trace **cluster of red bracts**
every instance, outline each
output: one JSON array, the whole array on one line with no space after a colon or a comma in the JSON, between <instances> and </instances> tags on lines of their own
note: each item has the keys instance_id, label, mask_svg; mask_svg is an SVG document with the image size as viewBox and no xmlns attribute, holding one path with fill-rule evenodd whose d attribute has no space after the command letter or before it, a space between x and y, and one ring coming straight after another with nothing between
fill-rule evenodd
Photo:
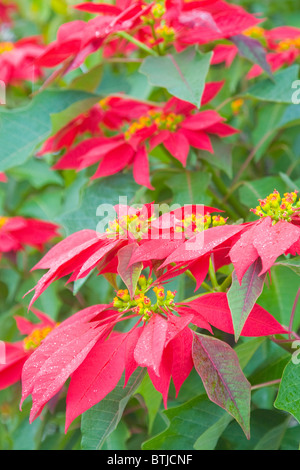
<instances>
[{"instance_id":1,"label":"cluster of red bracts","mask_svg":"<svg viewBox=\"0 0 300 470\"><path fill-rule=\"evenodd\" d=\"M214 292L178 302L174 292L164 290L169 280L186 272L194 278L196 292L210 275L210 267L216 272L222 267L232 264L240 284L253 264L259 261L261 266L259 277L269 272L279 256L300 254L300 204L295 193L286 194L283 200L275 190L254 212L261 218L254 222L229 225L216 208L201 206L189 206L155 217L152 203L139 208L116 206L117 218L103 234L90 229L75 233L54 246L33 269L47 270L33 289L34 293L30 306L41 323L32 323L24 318L16 317L18 329L25 339L14 344L6 343L6 363L0 366L0 390L22 379L22 402L32 395L31 421L40 415L46 403L61 391L68 379L66 430L75 418L106 397L125 375L124 387L138 368L146 368L154 387L162 394L166 407L172 379L177 394L193 368L194 326L213 334L216 329L229 334L235 334L226 292ZM172 0L149 4L139 0L117 0L116 5L88 3L76 6L77 10L95 14L90 21L75 20L60 27L55 41L46 47L35 37L13 43L0 43L0 79L12 85L24 80L34 80L41 76L43 68L61 67L61 73L67 73L81 66L89 55L103 47L103 57L117 54L125 57L138 46L119 33L126 32L149 48L167 48L171 43L178 52L191 45L204 44L242 34L259 39L268 52L267 59L273 71L286 64L292 64L299 56L299 30L295 28L276 28L268 32L257 26L261 21L241 8L219 0L186 1ZM226 137L239 132L227 124L219 113L207 106L223 86L223 82L206 83L200 109L174 97L165 103L142 102L123 96L107 96L86 113L78 116L43 144L37 155L63 153L53 168L82 170L97 164L93 178L106 177L131 166L136 183L152 189L148 154L160 145L185 167L191 147L213 153L210 136ZM58 325L44 314L33 309L33 303L56 280L70 276L68 282L84 279L94 270L100 275L118 275L128 289L116 291L116 298L108 305L89 306ZM0 217L0 253L17 252L27 246L41 249L58 234L56 225L22 217ZM247 337L290 333L266 310L255 303L240 334ZM213 64L224 62L230 65L239 50L231 43L221 43L214 49ZM117 327L130 319L133 325L128 332L120 332ZM262 71L255 66L247 77L255 77ZM148 280L141 275L138 283L135 272L147 272ZM0 15L5 19L7 14L0 2ZM0 182L6 182L6 176L0 173ZM151 293L156 295L156 304L150 297ZM79 141L88 133L90 138Z\"/></svg>"},{"instance_id":2,"label":"cluster of red bracts","mask_svg":"<svg viewBox=\"0 0 300 470\"><path fill-rule=\"evenodd\" d=\"M191 147L214 153L210 138L214 135L223 138L239 132L224 122L224 118L217 112L211 109L199 110L193 105L173 97L166 103L155 106L144 104L135 100L117 97L109 97L92 108L90 112L77 118L47 141L38 154L40 156L46 153L57 152L63 149L68 150L54 166L54 169L74 169L78 171L97 164L97 168L93 178L105 177L119 172L128 167L132 167L135 181L139 184L151 189L148 154L159 145L163 145L168 152L185 167ZM201 105L205 106L215 97L225 82L206 83ZM77 137L87 132L95 136L85 139L77 145L73 145ZM107 130L115 132L113 136L106 137Z\"/></svg>"},{"instance_id":3,"label":"cluster of red bracts","mask_svg":"<svg viewBox=\"0 0 300 470\"><path fill-rule=\"evenodd\" d=\"M161 27L173 32L174 37L172 42L178 51L192 44L205 44L209 42L230 37L258 24L261 21L240 7L231 5L221 0L214 0L186 2L182 0L166 0L165 2L149 4L139 0L117 0L116 5L85 3L75 6L79 10L98 15L87 22L78 20L65 24L59 29L56 41L49 45L45 52L38 60L38 65L44 67L53 67L67 62L66 72L79 67L84 61L87 56L96 51L101 47L110 54L112 50L116 53L124 50L124 42L122 38L116 39L116 34L124 30L151 47L154 47L152 30L149 26L149 18L154 22L154 27L158 32ZM164 38L163 33L157 42L163 42ZM125 47L125 51L133 49Z\"/></svg>"},{"instance_id":4,"label":"cluster of red bracts","mask_svg":"<svg viewBox=\"0 0 300 470\"><path fill-rule=\"evenodd\" d=\"M58 225L48 222L31 218L26 218L18 216L19 217L0 217L0 256L4 253L17 252L23 250L27 246L33 247L39 250L43 250L46 243L59 236L58 229Z\"/></svg>"},{"instance_id":5,"label":"cluster of red bracts","mask_svg":"<svg viewBox=\"0 0 300 470\"><path fill-rule=\"evenodd\" d=\"M136 368L146 368L154 386L162 394L166 407L171 378L177 393L193 368L193 331L190 324L214 334L214 328L230 334L234 333L231 315L226 292L215 292L198 296L194 299L177 302L175 293L169 291L165 294L167 281L189 269L196 279L196 290L207 277L211 261L216 271L222 266L232 263L241 283L246 271L257 259L261 260L262 274L269 271L279 255L300 253L300 231L297 216L291 222L282 219L275 223L270 215L253 222L228 226L227 220L215 214L218 209L204 206L187 206L155 218L152 203L139 208L116 206L117 220L102 234L87 229L73 234L53 247L33 269L48 269L37 284L31 305L51 283L58 279L71 275L69 282L84 278L95 268L100 274L110 273L119 275L129 289L115 292L117 296L110 305L97 305L84 309L56 326L49 319L45 336L45 325L35 327L40 331L32 337L32 328L20 328L21 333L28 334L21 346L8 345L11 362L0 368L0 381L2 387L22 378L23 400L31 394L32 400L31 421L39 415L47 402L61 390L67 379L72 377L67 394L66 430L74 419L102 399L113 390L125 372L125 386ZM242 336L265 336L289 333L264 309L256 303L242 329ZM130 274L132 269L149 270L149 279L140 276L140 287L133 283ZM125 334L115 330L115 326L135 317L135 325ZM296 193L286 194L285 200L295 203L297 213ZM151 289L156 294L157 304L150 300ZM279 202L279 193L275 192L265 201L276 197Z\"/></svg>"},{"instance_id":6,"label":"cluster of red bracts","mask_svg":"<svg viewBox=\"0 0 300 470\"><path fill-rule=\"evenodd\" d=\"M285 26L287 27L278 27L270 30L266 30L261 27L256 27L243 32L248 36L260 41L266 52L266 60L269 65L272 72L277 72L281 67L291 65L300 57L300 29L295 27ZM212 64L216 64L225 63L229 68L238 54L238 48L234 45L229 43L217 45L214 49ZM262 74L264 70L258 65L254 65L247 75L247 79L252 79Z\"/></svg>"}]
</instances>

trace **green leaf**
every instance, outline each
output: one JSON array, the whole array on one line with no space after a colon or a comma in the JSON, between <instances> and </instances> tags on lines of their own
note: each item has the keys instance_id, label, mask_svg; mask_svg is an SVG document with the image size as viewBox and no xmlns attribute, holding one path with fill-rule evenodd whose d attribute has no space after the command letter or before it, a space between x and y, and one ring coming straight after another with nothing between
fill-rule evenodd
<instances>
[{"instance_id":1,"label":"green leaf","mask_svg":"<svg viewBox=\"0 0 300 470\"><path fill-rule=\"evenodd\" d=\"M279 174L281 178L287 186L290 191L300 191L300 189L297 183L293 182L290 177L286 174L282 172L279 172Z\"/></svg>"},{"instance_id":2,"label":"green leaf","mask_svg":"<svg viewBox=\"0 0 300 470\"><path fill-rule=\"evenodd\" d=\"M300 256L294 258L283 260L281 260L275 263L275 265L283 266L289 268L299 276L300 276Z\"/></svg>"},{"instance_id":3,"label":"green leaf","mask_svg":"<svg viewBox=\"0 0 300 470\"><path fill-rule=\"evenodd\" d=\"M300 434L300 425L296 426L294 426L287 429L284 437L281 443L281 450L299 450Z\"/></svg>"},{"instance_id":4,"label":"green leaf","mask_svg":"<svg viewBox=\"0 0 300 470\"><path fill-rule=\"evenodd\" d=\"M276 408L290 413L300 422L300 397L299 393L300 381L300 367L299 358L293 358L286 366L283 373L282 378L279 389L278 395L275 401L274 405Z\"/></svg>"},{"instance_id":5,"label":"green leaf","mask_svg":"<svg viewBox=\"0 0 300 470\"><path fill-rule=\"evenodd\" d=\"M286 420L281 424L273 428L264 435L259 441L254 448L254 450L266 450L264 449L273 450L278 450L280 447L281 443L283 439L288 426L288 420Z\"/></svg>"},{"instance_id":6,"label":"green leaf","mask_svg":"<svg viewBox=\"0 0 300 470\"><path fill-rule=\"evenodd\" d=\"M291 313L296 295L299 288L299 278L297 274L290 269L288 269L284 266L277 265L272 267L271 274L271 281L269 286L265 285L263 292L260 297L259 304L267 310L283 325L288 325L290 320ZM300 305L298 304L295 314L294 325L294 331L297 331L300 325Z\"/></svg>"},{"instance_id":7,"label":"green leaf","mask_svg":"<svg viewBox=\"0 0 300 470\"><path fill-rule=\"evenodd\" d=\"M232 421L232 417L226 413L213 425L198 438L193 447L197 450L214 450L221 435L227 427L230 422Z\"/></svg>"},{"instance_id":8,"label":"green leaf","mask_svg":"<svg viewBox=\"0 0 300 470\"><path fill-rule=\"evenodd\" d=\"M202 150L199 154L198 158L205 161L209 164L221 170L222 170L231 180L233 176L232 159L233 146L224 142L224 139L220 139L210 135L211 142L213 147L214 152L213 156L210 152Z\"/></svg>"},{"instance_id":9,"label":"green leaf","mask_svg":"<svg viewBox=\"0 0 300 470\"><path fill-rule=\"evenodd\" d=\"M24 108L15 110L0 109L0 145L1 149L0 162L0 171L4 171L8 169L19 165L25 162L34 152L39 145L50 135L52 127L51 119L51 115L65 110L75 103L81 101L92 98L92 94L80 91L72 90L65 90L53 91L47 90L39 94L33 99L29 105Z\"/></svg>"},{"instance_id":10,"label":"green leaf","mask_svg":"<svg viewBox=\"0 0 300 470\"><path fill-rule=\"evenodd\" d=\"M209 173L199 172L195 172L184 170L182 172L174 174L169 175L165 181L165 183L173 192L173 198L172 203L175 204L185 205L186 204L195 204L200 201L204 204L209 204L211 200L205 193L206 190L211 180L211 176Z\"/></svg>"},{"instance_id":11,"label":"green leaf","mask_svg":"<svg viewBox=\"0 0 300 470\"><path fill-rule=\"evenodd\" d=\"M278 380L281 378L285 367L290 359L290 352L286 351L277 344L269 344L265 344L266 354L265 359L262 350L261 353L261 362L257 366L253 372L247 377L252 385L258 385L267 382Z\"/></svg>"},{"instance_id":12,"label":"green leaf","mask_svg":"<svg viewBox=\"0 0 300 470\"><path fill-rule=\"evenodd\" d=\"M260 337L256 338L247 339L244 343L238 345L235 349L235 351L238 357L240 365L240 366L243 370L248 364L255 353L259 348L266 340L266 338L264 337Z\"/></svg>"},{"instance_id":13,"label":"green leaf","mask_svg":"<svg viewBox=\"0 0 300 470\"><path fill-rule=\"evenodd\" d=\"M162 400L162 395L154 387L150 378L147 373L144 378L138 389L136 390L136 394L140 394L143 398L145 402L148 412L148 417L149 421L148 425L149 433L151 433L155 418L160 407Z\"/></svg>"},{"instance_id":14,"label":"green leaf","mask_svg":"<svg viewBox=\"0 0 300 470\"><path fill-rule=\"evenodd\" d=\"M243 277L241 286L234 270L232 277L232 284L227 294L228 301L231 313L235 336L235 341L237 342L243 329L244 325L256 302L262 292L266 275L258 276L262 268L262 264L260 258L252 264Z\"/></svg>"},{"instance_id":15,"label":"green leaf","mask_svg":"<svg viewBox=\"0 0 300 470\"><path fill-rule=\"evenodd\" d=\"M99 86L103 76L103 63L94 67L86 73L80 75L73 80L69 85L69 89L82 90L90 92L95 92Z\"/></svg>"},{"instance_id":16,"label":"green leaf","mask_svg":"<svg viewBox=\"0 0 300 470\"><path fill-rule=\"evenodd\" d=\"M112 392L104 399L99 403L88 410L82 415L81 429L82 433L82 446L83 450L97 450L101 449L106 439L116 428L122 417L125 408L130 398L135 392L142 380L145 374L145 369L138 369L131 377L126 387L124 388L122 379Z\"/></svg>"},{"instance_id":17,"label":"green leaf","mask_svg":"<svg viewBox=\"0 0 300 470\"><path fill-rule=\"evenodd\" d=\"M56 221L64 227L67 235L85 229L89 229L101 231L102 226L110 220L112 220L116 217L116 213L113 208L115 205L120 203L120 198L128 198L121 203L130 205L133 201L138 187L130 174L117 174L99 180L90 186L88 186L84 192L78 207L76 207L72 210L59 216Z\"/></svg>"},{"instance_id":18,"label":"green leaf","mask_svg":"<svg viewBox=\"0 0 300 470\"><path fill-rule=\"evenodd\" d=\"M192 354L195 367L202 380L209 398L235 418L242 428L247 438L250 438L250 410L251 388L250 384L247 380L242 371L239 364L238 358L234 350L226 343L216 338L194 333L193 351Z\"/></svg>"},{"instance_id":19,"label":"green leaf","mask_svg":"<svg viewBox=\"0 0 300 470\"><path fill-rule=\"evenodd\" d=\"M242 187L240 188L239 193L241 203L245 205L248 209L251 208L255 208L258 204L258 199L264 199L267 195L271 193L276 189L281 193L285 192L287 188L285 184L280 177L270 176L257 180L249 181L244 182Z\"/></svg>"},{"instance_id":20,"label":"green leaf","mask_svg":"<svg viewBox=\"0 0 300 470\"><path fill-rule=\"evenodd\" d=\"M147 76L150 84L159 87L166 88L170 94L180 99L191 103L200 108L201 101L204 89L206 77L209 69L212 53L202 54L193 47L189 47L182 52L171 54L161 57L154 57L150 56L145 59L139 71Z\"/></svg>"},{"instance_id":21,"label":"green leaf","mask_svg":"<svg viewBox=\"0 0 300 470\"><path fill-rule=\"evenodd\" d=\"M282 425L286 420L286 416L277 410L259 409L254 409L251 415L251 440L246 440L245 438L236 422L232 421L223 434L219 443L217 450L226 448L228 450L254 450L256 446L260 446L263 441L265 441L265 445L273 448L273 443L269 441L268 436L272 435L272 430ZM266 446L264 450L270 450ZM278 435L275 431L274 436Z\"/></svg>"},{"instance_id":22,"label":"green leaf","mask_svg":"<svg viewBox=\"0 0 300 470\"><path fill-rule=\"evenodd\" d=\"M107 450L127 450L126 443L127 439L131 438L130 437L130 432L126 425L123 421L120 421L116 429L107 437L102 449L102 450L106 451Z\"/></svg>"},{"instance_id":23,"label":"green leaf","mask_svg":"<svg viewBox=\"0 0 300 470\"><path fill-rule=\"evenodd\" d=\"M41 424L38 420L30 425L29 420L25 418L14 431L12 436L14 444L13 445L13 450L36 450L36 444L35 440L37 432L41 426Z\"/></svg>"},{"instance_id":24,"label":"green leaf","mask_svg":"<svg viewBox=\"0 0 300 470\"><path fill-rule=\"evenodd\" d=\"M298 79L299 71L299 65L294 65L290 67L281 71L274 75L274 80L267 79L260 81L247 90L243 96L250 97L263 101L268 101L272 102L292 104L292 96L293 94L292 83Z\"/></svg>"},{"instance_id":25,"label":"green leaf","mask_svg":"<svg viewBox=\"0 0 300 470\"><path fill-rule=\"evenodd\" d=\"M270 78L274 78L269 64L266 57L266 50L258 40L249 37L244 35L235 35L230 38L233 43L235 44L238 49L240 56L244 57L253 63L260 66L269 76Z\"/></svg>"},{"instance_id":26,"label":"green leaf","mask_svg":"<svg viewBox=\"0 0 300 470\"><path fill-rule=\"evenodd\" d=\"M62 186L64 185L63 179L58 172L53 171L50 167L45 161L37 159L30 159L24 164L10 170L9 174L18 180L23 180L25 179L29 181L33 188L39 189L49 184L52 184Z\"/></svg>"},{"instance_id":27,"label":"green leaf","mask_svg":"<svg viewBox=\"0 0 300 470\"><path fill-rule=\"evenodd\" d=\"M196 443L199 447L209 449L213 448L225 426L225 422L232 419L227 413L208 399L206 395L199 395L199 396L180 405L171 408L163 412L164 417L168 420L168 428L142 445L143 450L193 450ZM215 431L214 435L210 432L211 428Z\"/></svg>"}]
</instances>

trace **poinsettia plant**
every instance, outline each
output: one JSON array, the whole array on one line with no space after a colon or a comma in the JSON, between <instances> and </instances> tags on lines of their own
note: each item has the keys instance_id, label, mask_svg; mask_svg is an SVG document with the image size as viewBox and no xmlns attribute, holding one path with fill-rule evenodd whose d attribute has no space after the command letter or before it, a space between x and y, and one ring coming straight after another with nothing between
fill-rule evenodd
<instances>
[{"instance_id":1,"label":"poinsettia plant","mask_svg":"<svg viewBox=\"0 0 300 470\"><path fill-rule=\"evenodd\" d=\"M0 0L0 299L0 449L64 449L115 450L215 450L299 449L300 433L299 384L300 309L300 177L298 143L299 103L300 18L297 9L278 0L254 5L247 1L203 0L121 0L85 2L67 1L45 2Z\"/></svg>"}]
</instances>

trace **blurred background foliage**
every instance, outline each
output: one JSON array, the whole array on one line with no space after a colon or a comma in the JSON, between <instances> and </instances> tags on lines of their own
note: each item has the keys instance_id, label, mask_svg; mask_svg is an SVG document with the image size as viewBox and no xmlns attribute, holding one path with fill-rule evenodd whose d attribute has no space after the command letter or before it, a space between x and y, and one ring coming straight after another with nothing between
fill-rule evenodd
<instances>
[{"instance_id":1,"label":"blurred background foliage","mask_svg":"<svg viewBox=\"0 0 300 470\"><path fill-rule=\"evenodd\" d=\"M246 99L237 115L232 112L231 101L250 87L244 77L250 65L244 60L236 59L230 70L223 67L212 68L209 74L209 81L224 79L226 84L213 103L230 124L241 130L241 134L227 140L226 144L215 143L216 158L209 158L203 153L199 162L196 155L191 156L188 167L184 170L167 155L158 151L152 155L154 192L136 187L130 175L117 176L89 184L89 169L78 174L71 171L52 172L51 167L57 157L52 155L39 159L29 159L20 165L7 171L8 183L0 185L0 214L11 216L20 215L58 222L63 237L83 228L94 228L96 207L109 196L112 202L116 203L121 192L131 190L134 202L213 203L226 211L231 220L254 220L248 208L255 207L258 197L264 197L276 188L281 191L300 189L300 139L298 127L276 128L276 117L286 108L285 104ZM203 410L205 405L215 412L215 406L205 400L203 386L197 374L191 374L176 401L173 393L169 405L173 412L164 412L159 395L145 378L136 396L129 400L119 426L103 443L102 449L140 449L143 443L144 448L154 449L205 448L205 436L190 434L189 419L196 414L199 421L208 419ZM0 449L82 449L82 437L79 418L73 423L68 434L64 434L65 405L64 396L58 397L54 412L50 407L30 426L28 419L30 400L26 401L22 412L19 411L20 384L0 392ZM237 424L232 422L221 413L215 447L222 449L245 449L264 448L289 450L298 448L300 437L300 427L291 416L274 409L273 405L277 390L276 386L253 392L252 438L248 442ZM18 253L16 260L2 259L0 273L0 339L17 342L20 338L13 315L30 315L27 311L30 295L23 297L36 283L41 273L30 270L43 255L35 250L26 249L23 253ZM53 41L61 24L76 19L89 19L89 15L74 11L68 7L79 3L75 0L16 0L19 10L13 31L1 32L5 39L13 34L13 39L42 34L46 43ZM93 273L87 280L79 285L66 285L63 279L52 284L36 303L36 307L58 321L89 305L110 302L114 291L109 282ZM249 343L249 361L245 366L252 385L279 379L290 356L279 346L260 339ZM276 266L273 272L272 284L266 287L258 302L284 324L288 322L299 283L299 275L282 266ZM143 77L138 74L136 65L117 65L110 69L104 65L100 71L100 81L94 91L101 96L122 90L128 94L143 99L166 99L147 85ZM300 27L299 0L269 0L259 1L242 0L233 2L267 18L266 27L289 25ZM190 280L181 277L173 281L172 289L177 290L182 298L194 295L193 286ZM254 147L258 149L255 159L236 184L234 178ZM58 87L68 87L77 76L77 72L57 83ZM179 442L167 438L175 434L185 434L188 440ZM99 55L89 58L86 65L87 69L99 63ZM59 113L52 122L59 129L64 116ZM295 316L295 328L300 327L300 304ZM225 267L219 274L225 278L228 273ZM181 421L181 430L177 428L176 415ZM247 340L241 340L241 346L246 345ZM88 449L88 438L84 444Z\"/></svg>"}]
</instances>

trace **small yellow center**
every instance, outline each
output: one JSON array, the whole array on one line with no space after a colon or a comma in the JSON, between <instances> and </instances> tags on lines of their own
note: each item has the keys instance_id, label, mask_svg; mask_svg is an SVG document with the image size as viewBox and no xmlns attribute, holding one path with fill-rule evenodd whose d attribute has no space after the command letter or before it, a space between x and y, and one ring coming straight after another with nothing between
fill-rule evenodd
<instances>
[{"instance_id":1,"label":"small yellow center","mask_svg":"<svg viewBox=\"0 0 300 470\"><path fill-rule=\"evenodd\" d=\"M2 54L7 52L11 52L14 48L15 47L13 43L11 42L0 42L0 54Z\"/></svg>"},{"instance_id":2,"label":"small yellow center","mask_svg":"<svg viewBox=\"0 0 300 470\"><path fill-rule=\"evenodd\" d=\"M125 139L128 140L133 136L140 130L150 127L155 124L158 130L168 130L174 132L177 130L178 126L183 120L184 116L173 113L165 113L161 110L151 110L146 115L141 117L138 121L133 122L129 127L125 133Z\"/></svg>"},{"instance_id":3,"label":"small yellow center","mask_svg":"<svg viewBox=\"0 0 300 470\"><path fill-rule=\"evenodd\" d=\"M153 14L154 18L158 19L162 17L165 13L166 12L166 8L163 1L163 4L159 3L157 3L152 7L151 12Z\"/></svg>"},{"instance_id":4,"label":"small yellow center","mask_svg":"<svg viewBox=\"0 0 300 470\"><path fill-rule=\"evenodd\" d=\"M290 50L292 48L300 49L300 37L293 39L286 39L282 41L279 42L277 46L277 50L278 52L282 52Z\"/></svg>"},{"instance_id":5,"label":"small yellow center","mask_svg":"<svg viewBox=\"0 0 300 470\"><path fill-rule=\"evenodd\" d=\"M158 38L163 39L165 42L170 43L174 41L176 36L175 31L176 30L172 27L170 27L165 24L155 28L155 32Z\"/></svg>"},{"instance_id":6,"label":"small yellow center","mask_svg":"<svg viewBox=\"0 0 300 470\"><path fill-rule=\"evenodd\" d=\"M138 285L132 300L130 297L128 290L119 290L113 302L113 306L121 312L131 310L142 317L144 321L148 321L155 313L162 313L166 309L171 309L174 304L174 300L177 292L168 290L166 294L163 286L157 286L152 289L156 297L156 304L152 303L150 298L144 294L149 290L149 289L153 281L152 277L147 280L143 275L139 277Z\"/></svg>"},{"instance_id":7,"label":"small yellow center","mask_svg":"<svg viewBox=\"0 0 300 470\"><path fill-rule=\"evenodd\" d=\"M151 226L151 222L155 219L155 216L148 218L148 215L144 214L138 211L132 215L125 215L118 218L111 222L109 222L109 226L106 230L106 234L109 236L124 236L128 232L132 235L137 239L142 239L143 234L147 233Z\"/></svg>"},{"instance_id":8,"label":"small yellow center","mask_svg":"<svg viewBox=\"0 0 300 470\"><path fill-rule=\"evenodd\" d=\"M254 39L264 39L265 37L265 29L261 27L257 26L253 26L255 27L250 28L243 32L243 34Z\"/></svg>"},{"instance_id":9,"label":"small yellow center","mask_svg":"<svg viewBox=\"0 0 300 470\"><path fill-rule=\"evenodd\" d=\"M262 218L270 216L275 224L277 222L280 220L284 220L290 222L292 221L292 217L299 215L300 209L300 200L297 201L297 191L289 193L285 193L283 199L277 190L273 190L275 191L264 199L259 201L260 205L255 208L251 210L254 214Z\"/></svg>"},{"instance_id":10,"label":"small yellow center","mask_svg":"<svg viewBox=\"0 0 300 470\"><path fill-rule=\"evenodd\" d=\"M49 326L42 328L37 328L29 335L24 339L24 350L26 351L30 351L34 350L38 347L39 347L41 343L49 334L54 328Z\"/></svg>"},{"instance_id":11,"label":"small yellow center","mask_svg":"<svg viewBox=\"0 0 300 470\"><path fill-rule=\"evenodd\" d=\"M0 217L0 229L7 223L9 219L7 218L9 217Z\"/></svg>"},{"instance_id":12,"label":"small yellow center","mask_svg":"<svg viewBox=\"0 0 300 470\"><path fill-rule=\"evenodd\" d=\"M105 98L101 100L98 103L100 107L103 111L107 111L109 108L108 101L109 103L109 98Z\"/></svg>"},{"instance_id":13,"label":"small yellow center","mask_svg":"<svg viewBox=\"0 0 300 470\"><path fill-rule=\"evenodd\" d=\"M242 107L244 103L244 100L242 99L236 99L238 100L234 100L231 104L231 108L234 114L237 115Z\"/></svg>"},{"instance_id":14,"label":"small yellow center","mask_svg":"<svg viewBox=\"0 0 300 470\"><path fill-rule=\"evenodd\" d=\"M176 232L184 232L189 231L193 233L199 233L210 228L225 225L228 220L219 215L216 216L212 216L209 214L204 215L200 214L193 214L189 216L182 219L181 224L176 227Z\"/></svg>"}]
</instances>

